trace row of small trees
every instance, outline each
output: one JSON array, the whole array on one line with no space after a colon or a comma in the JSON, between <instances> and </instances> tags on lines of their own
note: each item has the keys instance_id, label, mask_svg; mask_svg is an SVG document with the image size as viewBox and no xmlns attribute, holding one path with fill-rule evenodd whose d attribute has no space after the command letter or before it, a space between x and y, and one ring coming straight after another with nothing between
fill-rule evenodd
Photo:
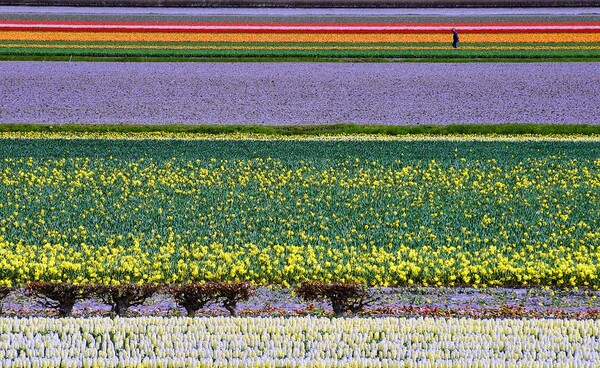
<instances>
[{"instance_id":1,"label":"row of small trees","mask_svg":"<svg viewBox=\"0 0 600 368\"><path fill-rule=\"evenodd\" d=\"M111 311L121 317L131 306L143 304L150 297L158 292L166 293L172 296L176 302L184 308L189 316L194 316L198 310L210 303L217 303L226 309L232 316L236 315L238 302L247 301L255 292L254 286L245 282L235 282L231 283L215 282L168 285L144 285L130 284L113 286L109 285L77 285L66 283L33 282L26 285L24 289L26 295L38 298L45 307L58 309L60 316L67 316L71 315L74 305L80 300L92 297L98 297L105 303L111 306ZM368 288L360 285L345 283L302 282L294 289L297 295L307 301L329 301L336 316L341 316L348 312L353 313L358 312L375 299L369 296ZM13 289L5 287L0 287L0 299L6 297Z\"/></svg>"}]
</instances>

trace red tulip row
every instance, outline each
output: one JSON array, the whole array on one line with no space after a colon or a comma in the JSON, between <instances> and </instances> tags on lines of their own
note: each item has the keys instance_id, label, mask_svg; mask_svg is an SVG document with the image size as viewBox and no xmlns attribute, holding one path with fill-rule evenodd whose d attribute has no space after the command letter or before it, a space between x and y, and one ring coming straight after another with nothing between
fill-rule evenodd
<instances>
[{"instance_id":1,"label":"red tulip row","mask_svg":"<svg viewBox=\"0 0 600 368\"><path fill-rule=\"evenodd\" d=\"M574 33L580 32L589 33L600 33L600 22L527 22L493 23L316 23L230 22L199 22L193 23L163 22L105 22L12 20L0 20L0 31L41 31L64 32L118 32L219 33L363 33L445 33L454 28L461 32L478 33Z\"/></svg>"}]
</instances>

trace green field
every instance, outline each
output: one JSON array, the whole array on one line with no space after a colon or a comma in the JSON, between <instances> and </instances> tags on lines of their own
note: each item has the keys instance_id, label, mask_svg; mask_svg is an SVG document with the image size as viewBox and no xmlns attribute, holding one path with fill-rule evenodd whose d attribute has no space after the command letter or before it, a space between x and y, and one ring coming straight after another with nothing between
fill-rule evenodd
<instances>
[{"instance_id":1,"label":"green field","mask_svg":"<svg viewBox=\"0 0 600 368\"><path fill-rule=\"evenodd\" d=\"M421 59L494 60L503 59L526 60L545 59L594 60L600 58L600 44L594 43L552 44L557 49L544 49L545 44L520 44L521 49L504 50L502 44L464 44L459 52L444 44L378 44L377 47L399 47L407 49L387 50L383 49L365 50L343 49L347 47L361 46L354 44L325 45L325 49L306 49L317 45L308 45L273 43L236 45L240 48L235 50L236 44L225 45L220 43L187 44L177 43L148 43L144 45L137 43L114 43L106 42L93 44L98 48L83 47L81 43L67 42L35 42L36 45L49 45L42 47L31 47L32 41L0 41L0 58L10 59L21 58L59 57L74 58L162 58L166 59L175 58L257 58L280 59L290 58L309 59L317 58L326 59L360 58L369 59ZM253 46L273 49L252 49ZM421 47L440 48L420 50ZM225 47L229 49L213 49L213 47ZM192 47L195 49L180 49L180 47ZM281 47L289 47L289 49L277 49Z\"/></svg>"},{"instance_id":2,"label":"green field","mask_svg":"<svg viewBox=\"0 0 600 368\"><path fill-rule=\"evenodd\" d=\"M452 138L439 140L341 141L301 140L125 140L1 139L0 144L0 194L4 199L0 208L0 282L15 285L35 280L83 283L222 281L242 280L257 283L293 284L303 280L348 281L372 285L496 285L597 286L600 226L600 142L561 140L482 141Z\"/></svg>"}]
</instances>

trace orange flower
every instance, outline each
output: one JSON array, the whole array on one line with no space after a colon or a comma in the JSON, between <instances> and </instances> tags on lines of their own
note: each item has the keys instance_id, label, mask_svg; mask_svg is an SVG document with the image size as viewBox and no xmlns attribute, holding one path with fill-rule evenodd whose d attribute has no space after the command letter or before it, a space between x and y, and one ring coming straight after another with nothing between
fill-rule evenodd
<instances>
[{"instance_id":1,"label":"orange flower","mask_svg":"<svg viewBox=\"0 0 600 368\"><path fill-rule=\"evenodd\" d=\"M70 41L89 42L93 41L118 42L243 42L302 42L325 43L442 43L451 41L451 35L436 33L423 33L405 34L401 33L389 34L385 33L357 34L348 33L342 34L312 33L182 33L102 32L31 32L9 31L0 33L0 40L11 41ZM600 33L461 33L461 43L545 43L600 42Z\"/></svg>"}]
</instances>

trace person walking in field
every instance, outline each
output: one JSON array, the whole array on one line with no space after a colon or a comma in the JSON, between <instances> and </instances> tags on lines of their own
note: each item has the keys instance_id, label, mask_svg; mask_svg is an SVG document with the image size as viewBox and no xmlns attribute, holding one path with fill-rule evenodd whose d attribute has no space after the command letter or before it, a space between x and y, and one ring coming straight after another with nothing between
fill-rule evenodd
<instances>
[{"instance_id":1,"label":"person walking in field","mask_svg":"<svg viewBox=\"0 0 600 368\"><path fill-rule=\"evenodd\" d=\"M452 29L453 37L453 41L452 45L454 49L458 48L459 38L458 32L457 32L455 28Z\"/></svg>"}]
</instances>

